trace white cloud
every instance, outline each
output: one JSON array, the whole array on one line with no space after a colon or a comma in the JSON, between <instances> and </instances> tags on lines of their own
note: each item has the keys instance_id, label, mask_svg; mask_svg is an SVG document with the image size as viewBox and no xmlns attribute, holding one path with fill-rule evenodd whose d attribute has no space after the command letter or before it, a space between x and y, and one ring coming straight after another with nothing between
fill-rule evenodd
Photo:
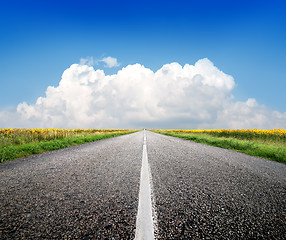
<instances>
[{"instance_id":1,"label":"white cloud","mask_svg":"<svg viewBox=\"0 0 286 240\"><path fill-rule=\"evenodd\" d=\"M47 87L46 96L38 98L34 104L21 103L17 107L17 112L12 113L0 112L0 127L16 126L25 127L89 128L217 128L286 128L286 113L277 112L257 103L255 99L249 99L245 102L235 102L232 93L235 83L233 78L216 68L212 62L207 59L201 59L194 65L188 65L182 66L177 63L166 64L162 68L155 72L139 64L129 65L123 68L115 75L107 75L101 70L94 70L93 67L81 64L74 64L64 71L62 78L57 87Z\"/></svg>"},{"instance_id":2,"label":"white cloud","mask_svg":"<svg viewBox=\"0 0 286 240\"><path fill-rule=\"evenodd\" d=\"M89 56L85 58L81 58L80 61L80 65L85 65L92 66L97 64L99 62L92 57Z\"/></svg>"},{"instance_id":3,"label":"white cloud","mask_svg":"<svg viewBox=\"0 0 286 240\"><path fill-rule=\"evenodd\" d=\"M220 128L256 128L261 129L282 128L286 128L286 113L281 113L277 111L272 110L263 105L258 104L256 100L251 98L244 102L232 102L228 103L222 111L218 113L218 118L213 126Z\"/></svg>"},{"instance_id":4,"label":"white cloud","mask_svg":"<svg viewBox=\"0 0 286 240\"><path fill-rule=\"evenodd\" d=\"M103 58L99 60L89 56L85 58L81 58L80 61L79 65L84 65L93 66L97 65L101 62L104 63L104 67L111 68L115 67L119 67L120 65L120 63L118 63L117 58L114 58L110 56L106 57Z\"/></svg>"},{"instance_id":5,"label":"white cloud","mask_svg":"<svg viewBox=\"0 0 286 240\"><path fill-rule=\"evenodd\" d=\"M105 66L109 68L116 67L120 66L120 65L117 61L117 59L109 56L110 57L105 57L100 60L100 61L105 63L106 64Z\"/></svg>"}]
</instances>

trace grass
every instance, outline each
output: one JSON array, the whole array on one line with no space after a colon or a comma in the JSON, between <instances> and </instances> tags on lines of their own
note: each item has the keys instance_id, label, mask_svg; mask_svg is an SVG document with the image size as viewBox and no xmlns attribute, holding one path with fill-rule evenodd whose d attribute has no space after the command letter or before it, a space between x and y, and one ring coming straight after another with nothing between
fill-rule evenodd
<instances>
[{"instance_id":1,"label":"grass","mask_svg":"<svg viewBox=\"0 0 286 240\"><path fill-rule=\"evenodd\" d=\"M5 162L14 159L29 156L29 155L42 153L48 151L56 150L67 147L71 146L113 137L131 133L136 131L132 130L112 130L108 131L108 130L100 132L98 131L84 131L70 132L70 130L66 130L67 132L66 134L62 134L65 130L58 130L53 132L54 137L51 137L52 130L48 131L41 129L36 133L29 130L16 129L8 134L0 134L1 139L0 144L0 162ZM58 135L57 131L62 131Z\"/></svg>"},{"instance_id":2,"label":"grass","mask_svg":"<svg viewBox=\"0 0 286 240\"><path fill-rule=\"evenodd\" d=\"M286 144L284 139L284 142L279 139L276 141L272 139L266 140L256 139L252 137L249 141L249 139L240 139L233 137L223 137L213 136L207 133L195 133L173 132L170 130L166 131L160 130L152 130L157 133L164 134L170 136L177 137L208 145L215 146L227 149L229 149L245 153L254 156L265 158L283 163L286 163Z\"/></svg>"},{"instance_id":3,"label":"grass","mask_svg":"<svg viewBox=\"0 0 286 240\"><path fill-rule=\"evenodd\" d=\"M99 129L0 129L0 163L14 159L44 152L54 150L107 138L113 137L134 132L136 130L111 129L113 130ZM189 140L213 146L234 150L248 154L273 160L284 163L286 163L286 131L282 129L276 130L151 130L155 132L171 136L178 137Z\"/></svg>"}]
</instances>

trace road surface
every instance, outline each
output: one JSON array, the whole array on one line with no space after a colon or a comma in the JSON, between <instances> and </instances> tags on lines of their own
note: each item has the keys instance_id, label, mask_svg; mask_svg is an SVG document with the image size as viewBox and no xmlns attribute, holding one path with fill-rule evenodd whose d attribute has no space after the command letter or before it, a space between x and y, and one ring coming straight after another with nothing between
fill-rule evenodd
<instances>
[{"instance_id":1,"label":"road surface","mask_svg":"<svg viewBox=\"0 0 286 240\"><path fill-rule=\"evenodd\" d=\"M150 184L152 196L152 209L154 235L158 239L286 239L286 165L228 150L212 147L146 131L145 142L143 131L131 134L37 155L0 164L0 239L134 239L140 225L137 216L142 186L140 180L143 171L142 154L145 145L147 164L150 174Z\"/></svg>"}]
</instances>

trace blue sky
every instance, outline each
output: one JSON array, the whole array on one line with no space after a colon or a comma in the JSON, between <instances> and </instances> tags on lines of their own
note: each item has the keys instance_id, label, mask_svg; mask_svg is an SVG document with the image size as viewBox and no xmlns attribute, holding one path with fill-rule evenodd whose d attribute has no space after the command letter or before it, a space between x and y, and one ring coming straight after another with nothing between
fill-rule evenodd
<instances>
[{"instance_id":1,"label":"blue sky","mask_svg":"<svg viewBox=\"0 0 286 240\"><path fill-rule=\"evenodd\" d=\"M123 67L132 64L139 63L156 72L165 64L175 62L182 64L195 64L199 59L208 58L219 69L234 78L236 86L232 93L237 101L245 101L249 98L255 98L259 103L281 112L286 112L286 76L285 72L286 66L286 3L277 0L261 1L184 1L180 0L172 1L62 1L49 1L0 1L0 12L0 81L1 86L0 103L0 110L15 107L21 102L34 103L38 97L44 96L48 86L57 86L65 69L75 63L79 63L81 58L92 57L96 59L111 56L117 59L121 66L113 68L106 68L103 63L94 67L103 69L106 74L114 74Z\"/></svg>"}]
</instances>

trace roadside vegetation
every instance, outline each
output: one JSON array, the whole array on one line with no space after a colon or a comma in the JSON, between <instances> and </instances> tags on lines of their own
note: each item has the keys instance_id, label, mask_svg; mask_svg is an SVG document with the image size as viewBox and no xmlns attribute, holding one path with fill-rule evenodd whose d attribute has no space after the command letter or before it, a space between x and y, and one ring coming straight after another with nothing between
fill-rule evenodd
<instances>
[{"instance_id":1,"label":"roadside vegetation","mask_svg":"<svg viewBox=\"0 0 286 240\"><path fill-rule=\"evenodd\" d=\"M153 130L151 131L171 136L178 137L196 142L228 149L234 150L245 153L251 155L269 159L284 163L286 163L286 129L259 130L261 129L246 129L238 130L222 129L200 130L180 130L176 129L170 130L162 130Z\"/></svg>"},{"instance_id":2,"label":"roadside vegetation","mask_svg":"<svg viewBox=\"0 0 286 240\"><path fill-rule=\"evenodd\" d=\"M134 132L137 130L117 129L0 129L0 162L4 162L10 160L35 154L42 153L48 151L55 150L71 146L104 139Z\"/></svg>"}]
</instances>

